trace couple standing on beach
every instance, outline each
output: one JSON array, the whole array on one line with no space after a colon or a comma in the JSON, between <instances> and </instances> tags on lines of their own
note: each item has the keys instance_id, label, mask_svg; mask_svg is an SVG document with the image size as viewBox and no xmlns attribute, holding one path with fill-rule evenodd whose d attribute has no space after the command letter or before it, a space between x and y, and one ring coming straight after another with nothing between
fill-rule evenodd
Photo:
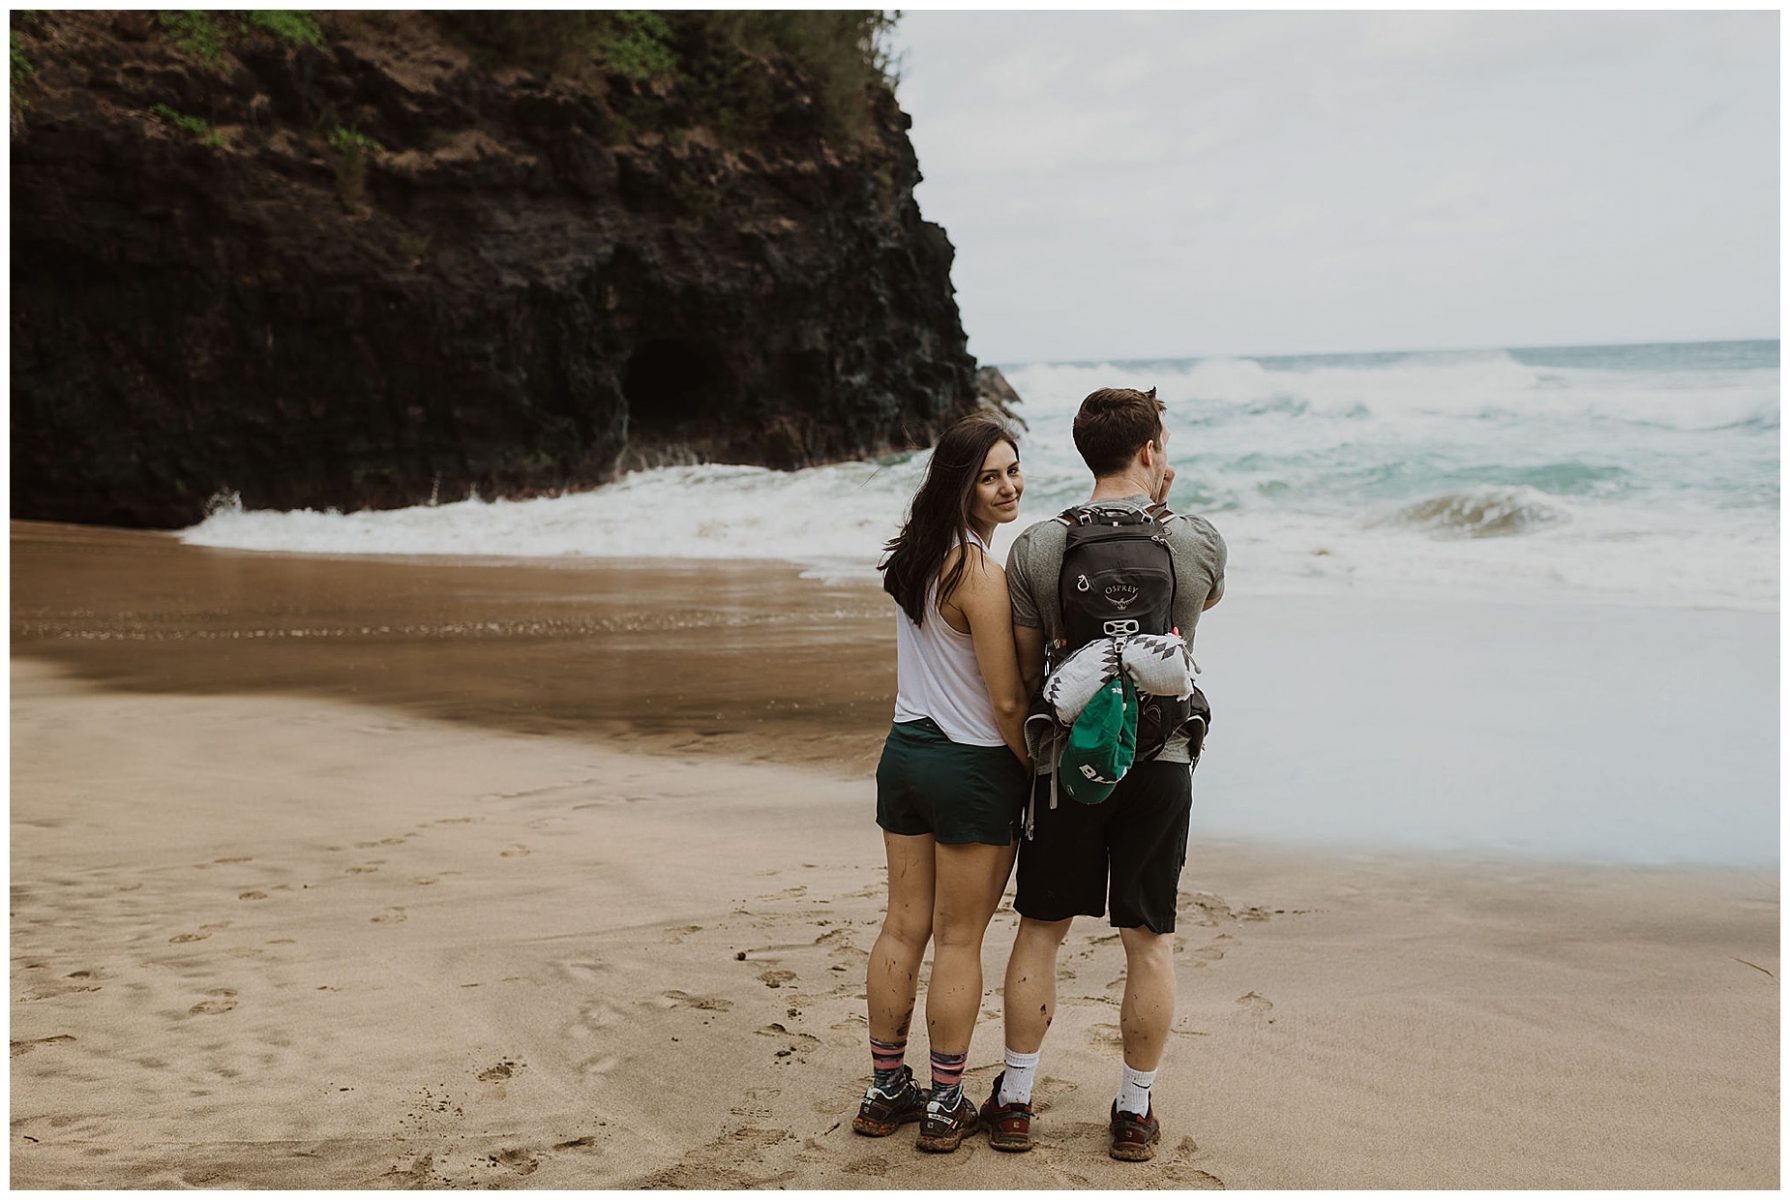
<instances>
[{"instance_id":1,"label":"couple standing on beach","mask_svg":"<svg viewBox=\"0 0 1790 1200\"><path fill-rule=\"evenodd\" d=\"M999 1151L1032 1148L1032 1085L1055 1006L1056 955L1075 915L1110 916L1126 954L1121 1082L1110 1113L1111 1157L1132 1162L1150 1159L1161 1134L1149 1095L1174 1015L1173 939L1177 889L1189 832L1192 764L1203 732L1172 716L1133 765L1124 756L1136 727L1121 724L1115 786L1084 762L1081 773L1098 785L1079 802L1058 803L1062 736L1028 747L1028 713L1049 668L1062 668L1086 635L1085 600L1061 595L1059 586L1090 591L1088 570L1060 581L1067 545L1091 524L1133 524L1169 561L1155 569L1167 596L1139 598L1141 573L1098 575L1119 619L1103 623L1115 649L1140 630L1136 611L1154 603L1168 629L1190 647L1199 615L1222 597L1226 548L1208 521L1169 513L1168 433L1156 393L1109 387L1088 395L1073 422L1073 440L1095 478L1089 502L1021 533L1003 570L988 553L995 526L1015 520L1024 484L1016 438L997 420L969 417L942 435L901 533L886 546L883 587L897 600L898 690L894 720L877 773L877 824L884 830L889 889L886 919L869 959L866 991L874 1076L853 1126L862 1135L886 1136L908 1121L920 1120L919 1148L948 1153L981 1125ZM1019 926L1004 981L1005 1066L980 1110L963 1092L962 1076L983 992L980 948L1017 856ZM930 940L935 949L926 1009L932 1087L923 1091L904 1061L922 959ZM1120 705L1139 705L1126 683Z\"/></svg>"}]
</instances>

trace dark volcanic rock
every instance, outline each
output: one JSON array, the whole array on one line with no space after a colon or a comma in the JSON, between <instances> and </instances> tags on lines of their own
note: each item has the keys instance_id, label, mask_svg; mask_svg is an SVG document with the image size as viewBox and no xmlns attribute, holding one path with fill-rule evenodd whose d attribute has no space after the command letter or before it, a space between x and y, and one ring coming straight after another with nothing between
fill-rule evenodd
<instances>
[{"instance_id":1,"label":"dark volcanic rock","mask_svg":"<svg viewBox=\"0 0 1790 1200\"><path fill-rule=\"evenodd\" d=\"M678 93L587 70L582 77L476 66L429 14L321 14L325 46L285 45L267 34L236 32L215 65L181 50L147 15L62 12L27 21L19 42L36 67L12 141L12 515L155 527L191 524L216 493L236 490L247 507L374 507L595 485L632 466L701 459L790 467L923 444L979 400L948 276L953 250L942 229L922 220L911 194L919 175L905 116L883 92L866 138L825 140L801 115L812 103L799 72L763 61L781 115L766 138L728 143L680 112ZM664 116L653 130L639 127L641 110Z\"/></svg>"}]
</instances>

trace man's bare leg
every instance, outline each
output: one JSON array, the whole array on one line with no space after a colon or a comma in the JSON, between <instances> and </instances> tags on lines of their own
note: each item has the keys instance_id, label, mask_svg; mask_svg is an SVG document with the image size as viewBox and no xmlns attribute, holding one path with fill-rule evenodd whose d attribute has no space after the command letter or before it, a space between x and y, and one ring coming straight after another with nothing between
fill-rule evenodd
<instances>
[{"instance_id":1,"label":"man's bare leg","mask_svg":"<svg viewBox=\"0 0 1790 1200\"><path fill-rule=\"evenodd\" d=\"M1057 954L1074 918L1045 922L1022 916L1005 974L1004 988L1005 1066L998 1103L1029 1103L1038 1053L1055 1013Z\"/></svg>"},{"instance_id":2,"label":"man's bare leg","mask_svg":"<svg viewBox=\"0 0 1790 1200\"><path fill-rule=\"evenodd\" d=\"M1154 1072L1160 1064L1174 1015L1176 993L1173 963L1174 934L1158 934L1143 926L1120 930L1127 965L1120 1024L1125 1062L1137 1071Z\"/></svg>"}]
</instances>

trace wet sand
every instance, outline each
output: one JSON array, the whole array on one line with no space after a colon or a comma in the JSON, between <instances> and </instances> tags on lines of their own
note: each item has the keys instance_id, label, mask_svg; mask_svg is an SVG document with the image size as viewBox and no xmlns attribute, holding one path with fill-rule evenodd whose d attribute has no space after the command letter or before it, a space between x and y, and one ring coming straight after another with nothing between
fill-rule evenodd
<instances>
[{"instance_id":1,"label":"wet sand","mask_svg":"<svg viewBox=\"0 0 1790 1200\"><path fill-rule=\"evenodd\" d=\"M851 770L873 769L892 703L894 672L888 609L874 589L803 580L796 568L741 561L592 564L592 560L382 559L265 554L184 546L169 535L33 522L12 523L12 632L14 653L43 659L107 688L144 693L283 693L388 705L419 715L525 733L594 739L662 753L696 749L734 758L836 764Z\"/></svg>"},{"instance_id":2,"label":"wet sand","mask_svg":"<svg viewBox=\"0 0 1790 1200\"><path fill-rule=\"evenodd\" d=\"M949 1158L917 1155L910 1130L884 1141L853 1137L848 1122L867 1073L861 978L883 891L869 777L893 685L886 609L869 589L825 587L763 563L652 567L314 559L195 550L156 536L13 524L12 1185L20 1187L1513 1187L1776 1187L1778 1180L1778 870L1587 866L1442 854L1310 853L1201 835L1198 817L1180 905L1177 1033L1155 1093L1166 1136L1157 1162L1139 1167L1104 1157L1104 1116L1116 1075L1121 953L1110 930L1086 920L1070 936L1039 1090L1041 1147L1012 1157L973 1143ZM1014 918L1003 908L984 954L988 993L968 1076L979 1101L999 1067L999 977Z\"/></svg>"}]
</instances>

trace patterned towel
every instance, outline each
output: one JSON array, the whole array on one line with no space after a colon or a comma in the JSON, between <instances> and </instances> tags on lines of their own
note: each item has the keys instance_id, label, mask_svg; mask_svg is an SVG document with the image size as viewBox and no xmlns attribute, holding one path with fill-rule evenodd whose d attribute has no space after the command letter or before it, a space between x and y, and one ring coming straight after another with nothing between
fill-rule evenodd
<instances>
[{"instance_id":1,"label":"patterned towel","mask_svg":"<svg viewBox=\"0 0 1790 1200\"><path fill-rule=\"evenodd\" d=\"M1184 697L1192 694L1198 669L1187 646L1177 634L1138 635L1123 639L1104 638L1090 641L1064 660L1043 684L1043 697L1062 725L1071 726L1101 687L1124 671L1140 694Z\"/></svg>"},{"instance_id":2,"label":"patterned towel","mask_svg":"<svg viewBox=\"0 0 1790 1200\"><path fill-rule=\"evenodd\" d=\"M1176 634L1132 636L1124 642L1121 653L1123 668L1141 694L1184 697L1192 694L1198 669L1185 642Z\"/></svg>"},{"instance_id":3,"label":"patterned towel","mask_svg":"<svg viewBox=\"0 0 1790 1200\"><path fill-rule=\"evenodd\" d=\"M1115 639L1097 639L1087 643L1060 664L1044 682L1043 696L1063 725L1072 725L1091 699L1097 694L1105 683L1117 677L1121 666L1119 644Z\"/></svg>"}]
</instances>

